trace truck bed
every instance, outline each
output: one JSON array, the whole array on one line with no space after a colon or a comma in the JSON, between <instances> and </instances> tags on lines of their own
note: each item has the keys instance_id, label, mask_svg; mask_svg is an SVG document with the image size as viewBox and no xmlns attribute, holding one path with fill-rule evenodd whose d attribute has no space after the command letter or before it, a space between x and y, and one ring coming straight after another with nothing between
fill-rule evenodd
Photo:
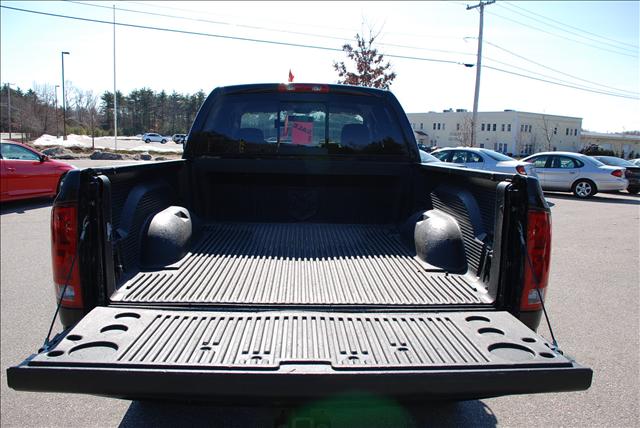
<instances>
[{"instance_id":1,"label":"truck bed","mask_svg":"<svg viewBox=\"0 0 640 428\"><path fill-rule=\"evenodd\" d=\"M415 252L402 242L394 225L271 223L215 223L204 226L190 252L177 263L157 269L138 272L128 278L111 297L111 302L145 304L225 305L380 306L482 305L488 302L484 290L473 275L455 275L430 268L414 256Z\"/></svg>"}]
</instances>

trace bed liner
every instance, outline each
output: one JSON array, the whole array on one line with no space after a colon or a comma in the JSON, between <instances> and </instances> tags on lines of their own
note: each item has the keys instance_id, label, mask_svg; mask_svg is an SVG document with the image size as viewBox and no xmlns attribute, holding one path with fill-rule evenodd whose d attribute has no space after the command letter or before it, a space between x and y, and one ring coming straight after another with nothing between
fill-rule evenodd
<instances>
[{"instance_id":1,"label":"bed liner","mask_svg":"<svg viewBox=\"0 0 640 428\"><path fill-rule=\"evenodd\" d=\"M402 241L394 225L335 224L216 223L207 225L199 232L199 240L188 254L177 263L157 270L138 272L123 283L110 299L113 303L180 304L314 305L432 306L437 305L480 305L490 303L483 286L474 276L449 274L440 270L430 269Z\"/></svg>"}]
</instances>

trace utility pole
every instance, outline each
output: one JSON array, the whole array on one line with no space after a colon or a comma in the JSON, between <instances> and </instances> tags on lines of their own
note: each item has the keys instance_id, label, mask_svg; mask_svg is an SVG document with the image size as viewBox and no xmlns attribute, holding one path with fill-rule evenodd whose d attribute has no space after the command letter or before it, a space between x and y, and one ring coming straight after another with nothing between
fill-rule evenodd
<instances>
[{"instance_id":1,"label":"utility pole","mask_svg":"<svg viewBox=\"0 0 640 428\"><path fill-rule=\"evenodd\" d=\"M478 105L480 85L482 51L483 23L484 6L495 3L495 0L488 1L482 1L478 4L473 6L467 6L467 10L478 8L480 9L480 20L478 42L476 73L475 93L474 97L473 114L471 136L471 141L472 147L476 147L477 133L477 127Z\"/></svg>"},{"instance_id":2,"label":"utility pole","mask_svg":"<svg viewBox=\"0 0 640 428\"><path fill-rule=\"evenodd\" d=\"M55 97L54 115L56 124L56 139L59 138L59 122L58 117L57 90L60 86L61 85L55 85L54 91Z\"/></svg>"},{"instance_id":3,"label":"utility pole","mask_svg":"<svg viewBox=\"0 0 640 428\"><path fill-rule=\"evenodd\" d=\"M117 102L116 79L116 32L115 9L115 5L113 5L113 68L114 90L114 136L115 152L117 152Z\"/></svg>"},{"instance_id":4,"label":"utility pole","mask_svg":"<svg viewBox=\"0 0 640 428\"><path fill-rule=\"evenodd\" d=\"M65 86L64 67L64 55L69 54L69 52L63 51L62 53L61 51L62 65L62 90L63 112L63 141L67 140L66 129L66 105Z\"/></svg>"}]
</instances>

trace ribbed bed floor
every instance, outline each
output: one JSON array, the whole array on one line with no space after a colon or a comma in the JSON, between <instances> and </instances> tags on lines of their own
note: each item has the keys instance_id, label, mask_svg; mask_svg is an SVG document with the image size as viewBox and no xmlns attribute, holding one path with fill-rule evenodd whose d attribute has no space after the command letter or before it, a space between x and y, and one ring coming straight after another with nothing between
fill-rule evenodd
<instances>
[{"instance_id":1,"label":"ribbed bed floor","mask_svg":"<svg viewBox=\"0 0 640 428\"><path fill-rule=\"evenodd\" d=\"M111 298L116 302L207 304L294 305L424 305L479 304L483 303L479 293L467 277L427 271L401 242L394 228L385 225L215 223L205 227L201 233L202 238L180 262L164 270L151 272L140 272L121 286Z\"/></svg>"}]
</instances>

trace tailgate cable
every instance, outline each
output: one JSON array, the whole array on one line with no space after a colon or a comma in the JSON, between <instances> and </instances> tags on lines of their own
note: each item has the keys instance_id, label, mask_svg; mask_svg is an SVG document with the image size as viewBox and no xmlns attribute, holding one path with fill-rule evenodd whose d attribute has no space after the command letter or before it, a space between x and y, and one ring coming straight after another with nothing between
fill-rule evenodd
<instances>
[{"instance_id":1,"label":"tailgate cable","mask_svg":"<svg viewBox=\"0 0 640 428\"><path fill-rule=\"evenodd\" d=\"M57 306L47 334L42 347L39 352L47 351L51 344L50 337L53 327L61 306L62 301L64 296L74 268L78 253L77 250L72 260L66 280L57 303ZM79 239L79 243L83 241L85 237L87 228L89 224L88 216L85 216L83 221L82 230Z\"/></svg>"},{"instance_id":2,"label":"tailgate cable","mask_svg":"<svg viewBox=\"0 0 640 428\"><path fill-rule=\"evenodd\" d=\"M553 350L563 355L563 353L560 349L555 337L545 306L543 294L541 292L539 286L540 282L537 276L531 259L529 254L526 250L526 242L524 237L524 233L521 224L518 224L519 235L522 245L525 250L526 260L528 264L532 275L536 285L536 290L541 303L542 308L545 318L552 340L552 350Z\"/></svg>"}]
</instances>

